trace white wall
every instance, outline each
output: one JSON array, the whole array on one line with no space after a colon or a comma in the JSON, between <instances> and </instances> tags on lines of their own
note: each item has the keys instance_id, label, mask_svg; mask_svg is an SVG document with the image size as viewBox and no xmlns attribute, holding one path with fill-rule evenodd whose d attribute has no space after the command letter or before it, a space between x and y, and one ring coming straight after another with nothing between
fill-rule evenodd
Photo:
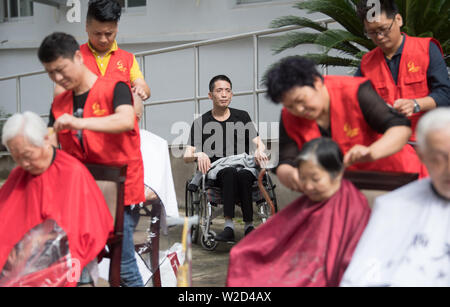
<instances>
[{"instance_id":1,"label":"white wall","mask_svg":"<svg viewBox=\"0 0 450 307\"><path fill-rule=\"evenodd\" d=\"M122 15L119 31L118 43L143 43L193 41L262 29L267 28L272 19L277 17L297 13L292 7L295 1L289 1L275 0L258 4L246 5L236 5L236 0L147 0L148 5L144 8L131 9ZM87 40L84 26L88 0L81 0L81 22L69 23L66 19L67 8L60 9L34 2L34 16L18 22L6 22L0 24L0 41L7 39L8 43L0 45L0 49L37 47L45 36L54 31L61 31L70 33L82 41Z\"/></svg>"},{"instance_id":2,"label":"white wall","mask_svg":"<svg viewBox=\"0 0 450 307\"><path fill-rule=\"evenodd\" d=\"M123 49L133 52L152 50L183 43L266 29L274 18L289 15L300 15L300 11L291 7L296 1L275 0L265 3L246 5L236 5L236 0L148 0L148 6L143 10L123 13L119 27L118 43ZM87 0L82 0L81 23L70 23L64 18L67 11L36 3L34 7L34 16L23 21L0 23L0 41L8 40L5 44L0 44L0 77L43 69L36 56L37 49L42 39L52 31L62 31L72 33L82 44L87 38L84 29ZM232 81L234 91L247 91L253 89L253 44L251 39L244 39L200 48L200 96L207 96L209 79L217 74L228 74ZM190 97L194 97L194 55L192 49L146 57L145 77L152 90L152 101ZM146 119L148 129L167 139L170 143L180 136L179 132L170 133L175 123L185 123L189 126L193 119L195 107L194 101L148 107ZM52 85L47 75L25 78L21 85L22 110L32 110L41 114L47 114L50 107ZM290 50L274 57L272 49L277 40L276 34L259 39L259 81L267 67L282 57L294 54L304 54L313 47L304 47ZM0 82L0 106L8 112L15 112L15 81ZM278 122L280 107L269 103L261 93L259 110L261 122ZM247 110L253 118L253 96L234 97L231 107ZM211 108L210 101L202 101L200 111L205 112ZM276 139L278 131L268 131L270 135L262 136ZM308 15L314 20L322 16Z\"/></svg>"}]
</instances>

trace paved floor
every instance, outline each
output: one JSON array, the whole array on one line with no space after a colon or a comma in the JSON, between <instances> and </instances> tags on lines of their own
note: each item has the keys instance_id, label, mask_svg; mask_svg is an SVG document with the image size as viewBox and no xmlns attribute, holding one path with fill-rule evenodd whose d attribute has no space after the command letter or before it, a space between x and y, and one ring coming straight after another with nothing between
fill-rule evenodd
<instances>
[{"instance_id":1,"label":"paved floor","mask_svg":"<svg viewBox=\"0 0 450 307\"><path fill-rule=\"evenodd\" d=\"M234 244L223 243L219 243L217 247L214 251L208 251L202 248L201 243L192 245L192 287L221 287L225 286L228 266L229 252ZM160 249L165 250L177 242L181 242L182 226L175 226L170 228L167 235L161 235L160 242ZM135 234L135 243L144 242L147 236L146 231L149 225L149 217L141 217L140 221ZM223 218L218 217L213 220L212 230L218 233L223 230L224 222ZM237 220L235 224L236 229L235 233L237 242L243 237L243 224ZM184 211L180 210L180 216L184 216Z\"/></svg>"}]
</instances>

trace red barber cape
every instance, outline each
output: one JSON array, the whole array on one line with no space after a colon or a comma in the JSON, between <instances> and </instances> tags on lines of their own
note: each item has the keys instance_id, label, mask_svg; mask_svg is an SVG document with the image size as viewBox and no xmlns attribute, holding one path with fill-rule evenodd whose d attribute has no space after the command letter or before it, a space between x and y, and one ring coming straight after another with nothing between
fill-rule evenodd
<instances>
[{"instance_id":1,"label":"red barber cape","mask_svg":"<svg viewBox=\"0 0 450 307\"><path fill-rule=\"evenodd\" d=\"M274 216L261 226L247 236L231 250L227 281L227 286L234 287L273 287L338 286L371 214L366 198L349 181L343 180L340 190L328 200L320 203L314 203L305 196L301 197Z\"/></svg>"},{"instance_id":2,"label":"red barber cape","mask_svg":"<svg viewBox=\"0 0 450 307\"><path fill-rule=\"evenodd\" d=\"M54 261L52 265L40 271L25 276L19 280L2 282L5 286L75 286L77 282L76 277L87 264L94 259L105 246L108 236L113 229L113 220L102 194L91 174L80 162L63 151L57 150L55 159L49 168L41 175L34 176L20 168L14 169L0 190L0 285L5 275L5 265L11 267L11 255L19 242L22 242L31 231L41 224L51 221L63 230L68 242L68 254L62 253L61 259ZM56 277L49 285L49 276L54 276L56 272L64 272L64 267L68 271L67 278ZM67 269L67 263L73 266Z\"/></svg>"}]
</instances>

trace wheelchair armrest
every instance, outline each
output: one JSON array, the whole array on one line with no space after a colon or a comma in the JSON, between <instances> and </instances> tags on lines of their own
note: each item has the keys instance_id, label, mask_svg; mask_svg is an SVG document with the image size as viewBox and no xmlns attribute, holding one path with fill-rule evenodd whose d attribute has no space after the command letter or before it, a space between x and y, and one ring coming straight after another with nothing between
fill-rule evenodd
<instances>
[{"instance_id":1,"label":"wheelchair armrest","mask_svg":"<svg viewBox=\"0 0 450 307\"><path fill-rule=\"evenodd\" d=\"M201 187L203 174L199 171L196 171L196 172L190 181L187 186L187 189L192 192L195 192Z\"/></svg>"}]
</instances>

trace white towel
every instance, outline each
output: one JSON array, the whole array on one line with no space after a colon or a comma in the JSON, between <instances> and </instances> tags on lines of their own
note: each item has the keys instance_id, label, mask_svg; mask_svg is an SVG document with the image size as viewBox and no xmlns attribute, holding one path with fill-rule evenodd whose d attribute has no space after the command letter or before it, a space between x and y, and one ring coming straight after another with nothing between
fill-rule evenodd
<instances>
[{"instance_id":1,"label":"white towel","mask_svg":"<svg viewBox=\"0 0 450 307\"><path fill-rule=\"evenodd\" d=\"M164 207L166 215L172 217L179 217L178 207L173 180L167 141L156 135L148 131L140 129L141 145L141 150L143 158L144 170L144 184L151 188L159 197Z\"/></svg>"}]
</instances>

